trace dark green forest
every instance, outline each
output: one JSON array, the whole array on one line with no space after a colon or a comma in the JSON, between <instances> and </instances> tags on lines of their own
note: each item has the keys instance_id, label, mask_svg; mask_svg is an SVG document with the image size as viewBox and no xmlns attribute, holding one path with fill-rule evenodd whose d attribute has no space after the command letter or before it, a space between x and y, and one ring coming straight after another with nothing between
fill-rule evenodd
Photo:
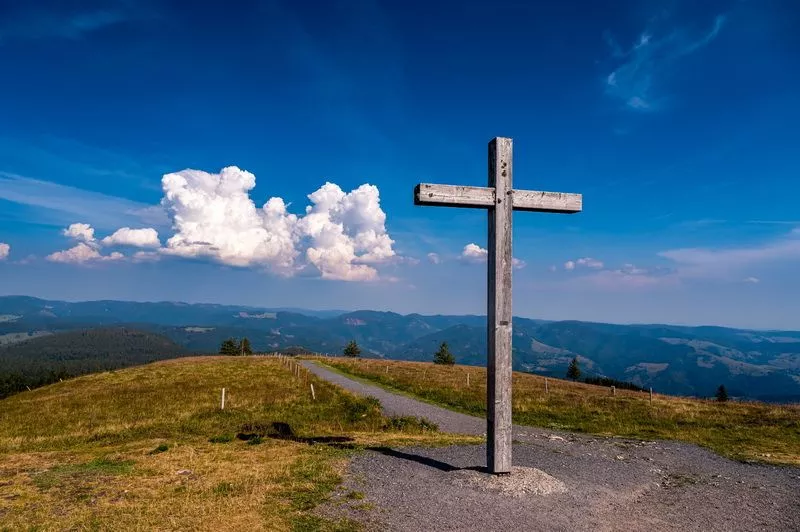
<instances>
[{"instance_id":1,"label":"dark green forest","mask_svg":"<svg viewBox=\"0 0 800 532\"><path fill-rule=\"evenodd\" d=\"M0 399L27 389L45 385L64 379L95 372L111 370L188 355L187 350L164 336L123 327L111 327L63 332L0 347Z\"/></svg>"}]
</instances>

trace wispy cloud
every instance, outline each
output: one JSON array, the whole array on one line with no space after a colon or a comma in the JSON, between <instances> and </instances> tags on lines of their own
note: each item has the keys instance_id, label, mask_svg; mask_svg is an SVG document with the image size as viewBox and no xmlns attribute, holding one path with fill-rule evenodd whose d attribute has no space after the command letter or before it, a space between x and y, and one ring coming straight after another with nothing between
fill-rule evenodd
<instances>
[{"instance_id":1,"label":"wispy cloud","mask_svg":"<svg viewBox=\"0 0 800 532\"><path fill-rule=\"evenodd\" d=\"M0 45L7 41L18 40L29 40L49 38L78 39L94 32L133 20L155 17L155 10L147 1L135 2L124 0L110 0L97 7L80 6L67 2L17 2L0 19Z\"/></svg>"},{"instance_id":2,"label":"wispy cloud","mask_svg":"<svg viewBox=\"0 0 800 532\"><path fill-rule=\"evenodd\" d=\"M654 111L663 106L663 102L666 97L661 85L668 75L666 71L682 58L694 53L707 45L717 37L722 29L726 20L724 15L719 15L714 20L710 28L703 33L697 34L680 27L660 28L661 19L654 19L650 27L645 29L627 51L623 49L610 33L604 34L604 38L611 51L612 60L617 65L605 78L605 91L609 96L622 101L627 108L638 111Z\"/></svg>"},{"instance_id":3,"label":"wispy cloud","mask_svg":"<svg viewBox=\"0 0 800 532\"><path fill-rule=\"evenodd\" d=\"M563 265L564 270L571 271L575 270L577 268L586 268L596 270L605 268L604 262L600 260L590 257L584 257L573 260L566 261Z\"/></svg>"},{"instance_id":4,"label":"wispy cloud","mask_svg":"<svg viewBox=\"0 0 800 532\"><path fill-rule=\"evenodd\" d=\"M123 225L135 225L144 223L148 225L165 226L170 223L163 209L158 206L150 205L122 198L47 181L0 172L0 199L60 213L62 219L57 223L69 223L78 218L100 228L117 228Z\"/></svg>"},{"instance_id":5,"label":"wispy cloud","mask_svg":"<svg viewBox=\"0 0 800 532\"><path fill-rule=\"evenodd\" d=\"M6 243L0 242L0 261L7 259L10 253L10 249L11 249L10 245Z\"/></svg>"},{"instance_id":6,"label":"wispy cloud","mask_svg":"<svg viewBox=\"0 0 800 532\"><path fill-rule=\"evenodd\" d=\"M708 248L686 248L663 251L657 255L673 262L678 275L683 278L697 278L740 279L743 271L754 267L782 261L795 261L800 259L800 233L796 229L782 238L776 239L758 246L716 249Z\"/></svg>"}]
</instances>

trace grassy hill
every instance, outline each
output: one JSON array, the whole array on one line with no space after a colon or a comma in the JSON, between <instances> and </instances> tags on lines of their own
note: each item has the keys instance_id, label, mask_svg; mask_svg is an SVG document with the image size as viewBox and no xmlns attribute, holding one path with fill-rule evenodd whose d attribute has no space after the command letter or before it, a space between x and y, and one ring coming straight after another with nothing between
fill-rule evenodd
<instances>
[{"instance_id":1,"label":"grassy hill","mask_svg":"<svg viewBox=\"0 0 800 532\"><path fill-rule=\"evenodd\" d=\"M651 405L648 393L617 389L613 396L610 388L550 378L548 384L549 394L545 390L545 377L516 372L513 376L513 418L515 423L577 432L648 439L674 439L699 444L731 458L781 464L800 465L800 404L788 405L733 401L722 403L706 400L655 394ZM323 358L321 362L341 371L468 414L484 416L486 411L486 369L469 366L441 366L428 363Z\"/></svg>"},{"instance_id":2,"label":"grassy hill","mask_svg":"<svg viewBox=\"0 0 800 532\"><path fill-rule=\"evenodd\" d=\"M290 367L271 357L201 357L166 361L124 370L87 375L0 400L0 530L350 530L356 526L348 521L328 521L312 513L316 504L330 496L337 483L348 451L324 444L326 440L349 446L412 442L430 444L449 439L409 419L399 424L383 417L377 401L355 397L306 373L296 376ZM228 390L225 411L219 409L221 388ZM309 384L315 385L316 401L311 397ZM358 503L359 494L352 494L350 503Z\"/></svg>"}]
</instances>

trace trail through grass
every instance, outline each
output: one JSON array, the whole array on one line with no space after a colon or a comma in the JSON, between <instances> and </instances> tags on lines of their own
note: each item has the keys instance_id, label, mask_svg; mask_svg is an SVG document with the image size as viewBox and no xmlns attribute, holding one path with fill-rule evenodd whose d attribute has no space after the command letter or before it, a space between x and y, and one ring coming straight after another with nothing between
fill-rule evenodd
<instances>
[{"instance_id":1,"label":"trail through grass","mask_svg":"<svg viewBox=\"0 0 800 532\"><path fill-rule=\"evenodd\" d=\"M0 530L357 530L356 522L324 519L313 508L329 497L346 465L349 447L406 443L436 444L455 440L420 423L386 420L375 400L357 397L301 371L299 376L277 359L264 357L204 357L188 358L82 377L20 394L0 401ZM220 391L226 387L226 410L220 410ZM316 401L311 397L309 384L314 383ZM312 441L333 442L341 448Z\"/></svg>"},{"instance_id":2,"label":"trail through grass","mask_svg":"<svg viewBox=\"0 0 800 532\"><path fill-rule=\"evenodd\" d=\"M549 378L549 393L545 392L544 377L516 372L513 376L513 418L515 423L577 432L647 439L673 439L699 444L733 459L762 461L768 463L800 465L800 405L782 405L754 402L719 402L655 394L651 405L648 393L617 389L614 397L609 388ZM445 366L419 362L403 362L368 359L351 360L324 358L321 362L341 371L468 414L484 416L486 411L486 368L468 366Z\"/></svg>"}]
</instances>

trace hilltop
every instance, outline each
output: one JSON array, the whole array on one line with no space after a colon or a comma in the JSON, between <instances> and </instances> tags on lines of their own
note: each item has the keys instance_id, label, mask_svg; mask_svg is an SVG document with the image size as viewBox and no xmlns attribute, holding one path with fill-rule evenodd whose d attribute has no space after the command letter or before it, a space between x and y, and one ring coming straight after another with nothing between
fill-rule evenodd
<instances>
[{"instance_id":1,"label":"hilltop","mask_svg":"<svg viewBox=\"0 0 800 532\"><path fill-rule=\"evenodd\" d=\"M471 440L444 436L414 419L392 420L383 416L378 402L353 395L271 357L202 357L166 361L124 370L89 375L15 395L0 402L0 521L2 529L206 530L351 530L357 526L349 520L326 520L312 513L316 505L328 499L340 480L349 447L410 443L437 444ZM342 502L358 513L359 495L352 494ZM227 390L225 411L220 409L220 391ZM312 383L315 389L315 398L308 392Z\"/></svg>"},{"instance_id":2,"label":"hilltop","mask_svg":"<svg viewBox=\"0 0 800 532\"><path fill-rule=\"evenodd\" d=\"M440 342L447 341L460 364L485 365L485 317L430 315L369 311L344 312L340 311L319 312L294 309L161 302L141 303L110 301L71 303L24 297L0 297L0 343L21 342L35 335L100 326L124 326L164 336L192 353L216 353L222 339L247 336L256 351L265 352L300 346L314 352L339 353L345 344L355 338L367 357L408 360L430 360ZM800 331L757 331L718 327L693 327L662 325L619 325L573 321L556 322L514 317L514 369L552 376L563 376L572 357L579 357L585 375L601 375L629 382L664 393L709 397L720 384L725 384L732 396L780 402L800 401Z\"/></svg>"}]
</instances>

